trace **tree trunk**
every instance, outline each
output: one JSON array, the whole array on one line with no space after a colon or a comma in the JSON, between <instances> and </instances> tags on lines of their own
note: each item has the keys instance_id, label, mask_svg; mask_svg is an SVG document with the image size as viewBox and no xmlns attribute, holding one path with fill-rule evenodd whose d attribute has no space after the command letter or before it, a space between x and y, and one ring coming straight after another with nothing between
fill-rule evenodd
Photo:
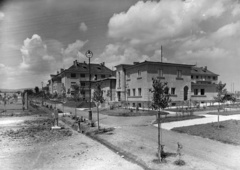
<instances>
[{"instance_id":1,"label":"tree trunk","mask_svg":"<svg viewBox=\"0 0 240 170\"><path fill-rule=\"evenodd\" d=\"M218 116L218 128L220 128L219 122L219 118L220 112L219 114L220 110L220 103L219 103Z\"/></svg>"},{"instance_id":2,"label":"tree trunk","mask_svg":"<svg viewBox=\"0 0 240 170\"><path fill-rule=\"evenodd\" d=\"M99 121L99 105L97 103L97 115L98 127L98 132L100 130Z\"/></svg>"},{"instance_id":3,"label":"tree trunk","mask_svg":"<svg viewBox=\"0 0 240 170\"><path fill-rule=\"evenodd\" d=\"M160 163L161 161L161 147L160 134L160 110L158 113L158 157Z\"/></svg>"}]
</instances>

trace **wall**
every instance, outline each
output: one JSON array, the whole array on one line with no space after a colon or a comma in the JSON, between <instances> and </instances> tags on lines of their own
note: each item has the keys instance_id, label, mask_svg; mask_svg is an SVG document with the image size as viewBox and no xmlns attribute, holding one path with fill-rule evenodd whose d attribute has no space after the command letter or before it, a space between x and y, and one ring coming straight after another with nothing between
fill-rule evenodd
<instances>
[{"instance_id":1,"label":"wall","mask_svg":"<svg viewBox=\"0 0 240 170\"><path fill-rule=\"evenodd\" d=\"M192 84L191 99L192 100L205 101L214 100L214 96L215 98L217 95L216 89L216 85L214 84L208 84L210 85L206 84L207 85L201 84ZM205 95L201 95L200 89L201 91L201 89L205 89ZM198 95L194 95L194 89L198 89Z\"/></svg>"}]
</instances>

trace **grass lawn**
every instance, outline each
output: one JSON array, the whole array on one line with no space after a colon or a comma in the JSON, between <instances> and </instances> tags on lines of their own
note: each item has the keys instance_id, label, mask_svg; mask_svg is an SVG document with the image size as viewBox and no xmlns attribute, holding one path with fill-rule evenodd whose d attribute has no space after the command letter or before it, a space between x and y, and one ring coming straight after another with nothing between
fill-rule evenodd
<instances>
[{"instance_id":1,"label":"grass lawn","mask_svg":"<svg viewBox=\"0 0 240 170\"><path fill-rule=\"evenodd\" d=\"M129 109L125 109L119 108L120 109L108 110L110 109L103 110L102 109L101 114L103 114L111 116L126 116L124 117L131 116L155 116L157 113L157 111L149 110L151 111L146 111L138 110L140 111L133 110L132 113ZM166 115L170 113L165 112L161 112L161 115Z\"/></svg>"},{"instance_id":2,"label":"grass lawn","mask_svg":"<svg viewBox=\"0 0 240 170\"><path fill-rule=\"evenodd\" d=\"M237 145L240 145L240 120L226 120L228 121L224 121L220 122L220 128L218 128L218 124L217 122L213 123L203 124L199 125L195 125L191 126L174 128L171 130L181 133L186 133L190 135L200 136L204 138L207 138L219 141L225 143Z\"/></svg>"},{"instance_id":3,"label":"grass lawn","mask_svg":"<svg viewBox=\"0 0 240 170\"><path fill-rule=\"evenodd\" d=\"M240 114L240 111L224 111L220 112L219 113L217 112L210 112L206 114L213 115L218 115L218 114L222 116L226 116Z\"/></svg>"},{"instance_id":4,"label":"grass lawn","mask_svg":"<svg viewBox=\"0 0 240 170\"><path fill-rule=\"evenodd\" d=\"M164 123L178 121L187 120L191 119L204 118L205 116L190 115L186 115L188 116L178 116L164 117L160 119L161 123ZM156 121L152 124L156 124L157 123L157 119Z\"/></svg>"}]
</instances>

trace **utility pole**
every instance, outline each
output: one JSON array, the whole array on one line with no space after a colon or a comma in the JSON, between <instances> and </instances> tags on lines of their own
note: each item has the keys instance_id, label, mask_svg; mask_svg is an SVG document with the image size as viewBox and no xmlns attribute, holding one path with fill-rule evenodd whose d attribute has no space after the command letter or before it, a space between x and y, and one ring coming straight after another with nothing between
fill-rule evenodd
<instances>
[{"instance_id":1,"label":"utility pole","mask_svg":"<svg viewBox=\"0 0 240 170\"><path fill-rule=\"evenodd\" d=\"M43 82L41 82L42 86L42 107L43 105Z\"/></svg>"}]
</instances>

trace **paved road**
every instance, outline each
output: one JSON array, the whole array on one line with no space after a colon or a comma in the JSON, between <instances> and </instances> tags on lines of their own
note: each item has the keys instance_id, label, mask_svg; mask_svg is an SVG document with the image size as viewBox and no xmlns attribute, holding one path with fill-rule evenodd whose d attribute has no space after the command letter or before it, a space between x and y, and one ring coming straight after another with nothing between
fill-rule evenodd
<instances>
[{"instance_id":1,"label":"paved road","mask_svg":"<svg viewBox=\"0 0 240 170\"><path fill-rule=\"evenodd\" d=\"M240 169L240 147L219 142L203 138L175 132L167 130L162 130L163 142L165 145L165 151L176 152L176 143L179 142L183 145L183 149L184 157L192 161L188 161L188 166L192 169ZM157 128L150 125L155 116L128 117L117 117L104 115L100 114L100 125L116 127L116 134L106 138L114 144L119 146L127 151L134 153L135 152L139 152L137 147L144 146L149 149L149 152L156 151L157 141ZM80 111L78 110L76 115L88 117L88 111ZM150 157L148 161L147 155L145 155L143 151L142 153L137 155L140 157L143 156L142 159L147 161L150 165ZM74 113L74 109L65 107L65 111ZM93 120L96 120L96 115L97 114L93 113Z\"/></svg>"}]
</instances>

